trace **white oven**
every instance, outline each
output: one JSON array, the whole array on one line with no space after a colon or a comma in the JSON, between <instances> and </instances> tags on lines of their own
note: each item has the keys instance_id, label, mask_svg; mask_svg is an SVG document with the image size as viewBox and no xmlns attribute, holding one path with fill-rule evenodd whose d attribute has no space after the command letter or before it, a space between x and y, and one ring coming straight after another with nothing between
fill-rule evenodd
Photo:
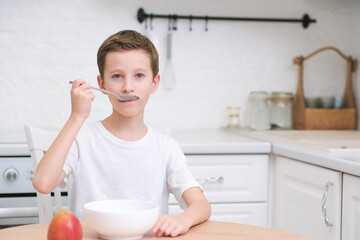
<instances>
[{"instance_id":1,"label":"white oven","mask_svg":"<svg viewBox=\"0 0 360 240\"><path fill-rule=\"evenodd\" d=\"M0 130L0 228L39 222L38 213L36 194L35 190L32 185L32 178L34 174L30 153L27 148L26 138L24 130ZM64 197L64 203L66 204L67 192L61 193Z\"/></svg>"}]
</instances>

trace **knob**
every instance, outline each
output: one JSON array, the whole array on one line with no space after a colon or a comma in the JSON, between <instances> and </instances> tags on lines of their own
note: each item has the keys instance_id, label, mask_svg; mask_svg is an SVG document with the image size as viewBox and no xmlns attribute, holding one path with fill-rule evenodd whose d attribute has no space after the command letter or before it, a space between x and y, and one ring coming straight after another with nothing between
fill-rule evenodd
<instances>
[{"instance_id":1,"label":"knob","mask_svg":"<svg viewBox=\"0 0 360 240\"><path fill-rule=\"evenodd\" d=\"M18 177L18 175L19 175L17 170L12 168L7 169L4 173L4 177L6 181L10 182L14 182Z\"/></svg>"}]
</instances>

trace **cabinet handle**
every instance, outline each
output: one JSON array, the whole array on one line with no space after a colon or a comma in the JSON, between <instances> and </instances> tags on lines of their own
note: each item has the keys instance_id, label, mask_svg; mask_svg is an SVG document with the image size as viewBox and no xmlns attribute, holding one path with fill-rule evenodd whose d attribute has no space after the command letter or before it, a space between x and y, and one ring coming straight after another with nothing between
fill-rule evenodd
<instances>
[{"instance_id":1,"label":"cabinet handle","mask_svg":"<svg viewBox=\"0 0 360 240\"><path fill-rule=\"evenodd\" d=\"M322 198L322 210L324 218L325 224L328 227L332 227L333 225L334 224L330 223L328 218L327 215L326 200L327 202L328 192L331 185L332 187L333 183L329 182L327 182L325 186L325 191Z\"/></svg>"},{"instance_id":2,"label":"cabinet handle","mask_svg":"<svg viewBox=\"0 0 360 240\"><path fill-rule=\"evenodd\" d=\"M200 178L196 180L198 181L200 185L209 184L220 184L224 182L224 177L221 176L217 178L210 176L212 177Z\"/></svg>"}]
</instances>

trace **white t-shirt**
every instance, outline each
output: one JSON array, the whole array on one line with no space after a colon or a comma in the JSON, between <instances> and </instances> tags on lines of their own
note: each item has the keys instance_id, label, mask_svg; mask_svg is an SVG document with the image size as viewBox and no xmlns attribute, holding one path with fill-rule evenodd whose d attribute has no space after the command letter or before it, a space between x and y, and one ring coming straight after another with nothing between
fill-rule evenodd
<instances>
[{"instance_id":1,"label":"white t-shirt","mask_svg":"<svg viewBox=\"0 0 360 240\"><path fill-rule=\"evenodd\" d=\"M152 201L158 203L160 207L160 215L168 214L168 201L169 193L173 193L183 209L187 207L182 197L183 192L189 188L195 186L200 186L187 167L187 163L184 155L181 149L175 140L150 128L142 139L135 141L127 141L120 139L113 135L104 127L100 121L84 124L80 130L69 152L63 168L67 176L72 173L74 177L71 191L70 208L78 218L83 218L83 206L85 203L97 200L114 199L135 199ZM65 186L67 177L63 183L59 185Z\"/></svg>"}]
</instances>

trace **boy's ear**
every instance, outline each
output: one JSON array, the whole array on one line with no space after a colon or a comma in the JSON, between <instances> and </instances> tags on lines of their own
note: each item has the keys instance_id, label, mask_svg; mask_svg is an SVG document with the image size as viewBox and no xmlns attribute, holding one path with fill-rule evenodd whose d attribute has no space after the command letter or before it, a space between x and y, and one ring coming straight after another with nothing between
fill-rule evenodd
<instances>
[{"instance_id":1,"label":"boy's ear","mask_svg":"<svg viewBox=\"0 0 360 240\"><path fill-rule=\"evenodd\" d=\"M153 80L151 89L151 93L154 93L157 89L159 85L160 80L160 76L158 73Z\"/></svg>"},{"instance_id":2,"label":"boy's ear","mask_svg":"<svg viewBox=\"0 0 360 240\"><path fill-rule=\"evenodd\" d=\"M98 75L97 78L98 85L100 89L105 89L104 82L101 77L101 75Z\"/></svg>"}]
</instances>

